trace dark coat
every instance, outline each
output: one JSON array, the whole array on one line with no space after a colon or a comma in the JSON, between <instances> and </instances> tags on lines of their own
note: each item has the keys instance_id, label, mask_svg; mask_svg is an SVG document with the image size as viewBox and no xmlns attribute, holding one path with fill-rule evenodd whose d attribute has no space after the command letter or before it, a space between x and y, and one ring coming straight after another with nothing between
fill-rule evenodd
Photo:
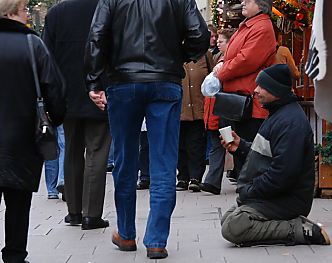
<instances>
[{"instance_id":1,"label":"dark coat","mask_svg":"<svg viewBox=\"0 0 332 263\"><path fill-rule=\"evenodd\" d=\"M45 19L45 25L42 37L45 43L53 54L58 65L65 79L67 88L67 109L66 118L73 118L107 119L107 111L101 111L92 101L89 97L86 91L84 70L83 70L85 46L90 27L91 22L98 0L68 0L60 3L54 6L49 10ZM101 84L105 89L106 83L103 78Z\"/></svg>"},{"instance_id":2,"label":"dark coat","mask_svg":"<svg viewBox=\"0 0 332 263\"><path fill-rule=\"evenodd\" d=\"M296 102L294 96L271 103L268 107L270 114L261 126L248 154L247 159L241 171L238 181L238 188L240 204L245 204L254 208L270 219L283 220L287 220L295 218L300 215L307 216L310 211L313 199L314 182L315 178L314 167L314 151L313 132L306 116L300 105ZM241 143L237 153L245 152L245 144Z\"/></svg>"},{"instance_id":3,"label":"dark coat","mask_svg":"<svg viewBox=\"0 0 332 263\"><path fill-rule=\"evenodd\" d=\"M1 74L0 95L0 187L4 187L30 191L37 191L39 184L43 161L36 151L35 140L36 102L36 94L28 44L26 34L33 34L33 45L36 56L37 69L41 86L41 91L46 103L47 109L55 125L60 125L63 120L65 112L65 100L64 95L65 91L61 76L59 71L46 48L36 33L20 23L10 19L0 18L0 70Z\"/></svg>"}]
</instances>

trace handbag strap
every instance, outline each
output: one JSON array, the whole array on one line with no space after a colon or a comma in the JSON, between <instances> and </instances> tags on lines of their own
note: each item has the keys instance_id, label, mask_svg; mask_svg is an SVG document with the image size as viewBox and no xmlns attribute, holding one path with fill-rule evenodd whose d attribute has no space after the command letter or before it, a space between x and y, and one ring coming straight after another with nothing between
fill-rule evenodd
<instances>
[{"instance_id":1,"label":"handbag strap","mask_svg":"<svg viewBox=\"0 0 332 263\"><path fill-rule=\"evenodd\" d=\"M39 80L37 72L37 69L35 55L33 47L32 36L31 34L28 34L27 37L30 54L32 67L33 71L34 80L37 94L37 99L41 100L43 99L41 93L40 87Z\"/></svg>"},{"instance_id":2,"label":"handbag strap","mask_svg":"<svg viewBox=\"0 0 332 263\"><path fill-rule=\"evenodd\" d=\"M208 71L209 75L212 71L211 66L209 62L209 60L207 54L205 54L205 59Z\"/></svg>"}]
</instances>

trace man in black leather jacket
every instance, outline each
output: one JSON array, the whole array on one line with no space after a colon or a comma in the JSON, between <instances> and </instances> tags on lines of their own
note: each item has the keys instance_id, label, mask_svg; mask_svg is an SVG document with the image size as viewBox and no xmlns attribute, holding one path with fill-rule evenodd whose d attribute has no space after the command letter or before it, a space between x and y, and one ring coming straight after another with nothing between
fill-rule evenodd
<instances>
[{"instance_id":1,"label":"man in black leather jacket","mask_svg":"<svg viewBox=\"0 0 332 263\"><path fill-rule=\"evenodd\" d=\"M143 1L121 0L101 0L97 7L89 35L86 52L87 85L90 97L102 110L108 105L110 124L114 142L115 167L113 171L118 231L113 234L112 242L124 251L132 251L137 249L135 240L136 236L135 221L136 199L136 185L138 165L138 150L140 129L144 115L146 119L150 149L150 209L145 236L143 241L147 249L147 255L150 259L167 257L166 245L170 226L170 218L175 206L176 198L175 186L176 180L176 168L178 156L178 141L182 93L180 80L184 77L183 62L197 60L208 50L210 36L205 23L198 10L194 0L177 0L161 1L149 0ZM106 70L111 84L107 90L107 102L105 92L99 84L100 75Z\"/></svg>"}]
</instances>

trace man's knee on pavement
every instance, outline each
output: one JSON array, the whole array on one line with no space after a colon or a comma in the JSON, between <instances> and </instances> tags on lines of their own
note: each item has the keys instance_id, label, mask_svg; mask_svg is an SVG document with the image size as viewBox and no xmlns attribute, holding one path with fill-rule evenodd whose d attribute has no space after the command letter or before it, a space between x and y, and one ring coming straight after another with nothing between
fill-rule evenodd
<instances>
[{"instance_id":1,"label":"man's knee on pavement","mask_svg":"<svg viewBox=\"0 0 332 263\"><path fill-rule=\"evenodd\" d=\"M222 236L227 240L232 243L239 244L243 243L243 235L247 233L250 228L252 227L252 223L249 217L248 213L241 211L236 210L238 211L235 211L227 217L223 223L222 228Z\"/></svg>"}]
</instances>

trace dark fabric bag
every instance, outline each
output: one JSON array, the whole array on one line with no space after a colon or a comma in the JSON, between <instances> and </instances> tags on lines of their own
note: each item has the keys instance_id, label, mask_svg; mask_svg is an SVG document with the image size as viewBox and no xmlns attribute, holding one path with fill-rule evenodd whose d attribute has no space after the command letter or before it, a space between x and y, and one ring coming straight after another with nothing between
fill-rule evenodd
<instances>
[{"instance_id":1,"label":"dark fabric bag","mask_svg":"<svg viewBox=\"0 0 332 263\"><path fill-rule=\"evenodd\" d=\"M43 98L41 94L39 82L35 57L31 35L27 35L28 42L31 58L31 60L35 83L37 96L36 113L36 124L35 139L38 152L42 156L44 160L53 160L58 158L58 147L56 129L53 125L45 109L45 103Z\"/></svg>"},{"instance_id":2,"label":"dark fabric bag","mask_svg":"<svg viewBox=\"0 0 332 263\"><path fill-rule=\"evenodd\" d=\"M214 105L213 114L222 118L233 121L239 121L249 119L252 117L253 98L252 95L243 95L239 94L231 93L218 92L215 96L216 100Z\"/></svg>"}]
</instances>

